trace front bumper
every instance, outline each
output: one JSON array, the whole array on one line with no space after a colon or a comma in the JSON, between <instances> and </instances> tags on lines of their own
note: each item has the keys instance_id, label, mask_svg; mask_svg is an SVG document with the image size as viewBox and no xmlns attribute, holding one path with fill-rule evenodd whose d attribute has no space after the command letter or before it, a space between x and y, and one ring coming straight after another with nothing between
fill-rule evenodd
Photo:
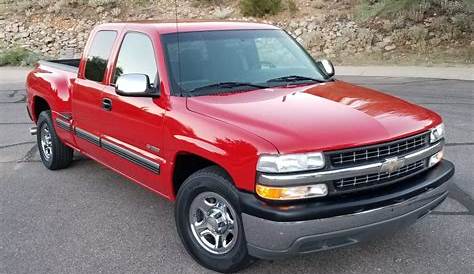
<instances>
[{"instance_id":1,"label":"front bumper","mask_svg":"<svg viewBox=\"0 0 474 274\"><path fill-rule=\"evenodd\" d=\"M443 160L438 165L423 173L382 190L366 193L362 195L345 197L336 197L331 200L316 199L312 202L308 201L304 203L284 205L270 205L256 198L254 194L241 193L242 216L249 253L253 256L260 258L268 259L331 249L349 245L359 242L375 234L396 231L415 222L436 207L447 197L449 180L454 173L454 166L451 162Z\"/></svg>"}]
</instances>

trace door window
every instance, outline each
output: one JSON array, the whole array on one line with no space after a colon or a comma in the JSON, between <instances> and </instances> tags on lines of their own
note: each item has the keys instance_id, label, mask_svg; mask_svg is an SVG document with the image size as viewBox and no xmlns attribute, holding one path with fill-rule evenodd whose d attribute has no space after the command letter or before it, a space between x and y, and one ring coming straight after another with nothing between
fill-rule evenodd
<instances>
[{"instance_id":1,"label":"door window","mask_svg":"<svg viewBox=\"0 0 474 274\"><path fill-rule=\"evenodd\" d=\"M147 35L140 33L132 32L125 35L117 60L113 81L114 84L119 76L126 74L133 74L135 73L148 75L151 84L155 83L157 75L157 67L153 45L150 39Z\"/></svg>"},{"instance_id":2,"label":"door window","mask_svg":"<svg viewBox=\"0 0 474 274\"><path fill-rule=\"evenodd\" d=\"M103 80L108 61L117 33L114 31L100 31L96 33L90 48L88 52L85 70L85 78L93 81L100 82Z\"/></svg>"}]
</instances>

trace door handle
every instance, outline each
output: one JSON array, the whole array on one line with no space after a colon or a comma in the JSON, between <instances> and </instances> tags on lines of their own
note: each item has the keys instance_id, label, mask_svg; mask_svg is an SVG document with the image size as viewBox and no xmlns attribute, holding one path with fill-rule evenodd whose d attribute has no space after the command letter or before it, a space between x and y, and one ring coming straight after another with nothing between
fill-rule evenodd
<instances>
[{"instance_id":1,"label":"door handle","mask_svg":"<svg viewBox=\"0 0 474 274\"><path fill-rule=\"evenodd\" d=\"M103 98L102 101L102 105L103 109L107 111L111 111L112 109L112 100L108 98Z\"/></svg>"}]
</instances>

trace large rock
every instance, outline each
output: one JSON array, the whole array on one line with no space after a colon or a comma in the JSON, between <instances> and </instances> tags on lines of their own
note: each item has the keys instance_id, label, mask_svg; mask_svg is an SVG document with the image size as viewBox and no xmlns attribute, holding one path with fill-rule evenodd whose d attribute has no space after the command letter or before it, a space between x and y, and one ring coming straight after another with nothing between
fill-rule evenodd
<instances>
[{"instance_id":1,"label":"large rock","mask_svg":"<svg viewBox=\"0 0 474 274\"><path fill-rule=\"evenodd\" d=\"M396 47L396 46L392 44L393 45L388 45L383 48L387 51L391 51L397 48Z\"/></svg>"}]
</instances>

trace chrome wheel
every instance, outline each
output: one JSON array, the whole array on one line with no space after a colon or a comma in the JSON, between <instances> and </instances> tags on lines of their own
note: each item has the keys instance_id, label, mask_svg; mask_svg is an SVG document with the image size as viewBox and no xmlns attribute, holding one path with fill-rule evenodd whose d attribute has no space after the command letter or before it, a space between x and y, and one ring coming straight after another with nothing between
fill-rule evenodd
<instances>
[{"instance_id":1,"label":"chrome wheel","mask_svg":"<svg viewBox=\"0 0 474 274\"><path fill-rule=\"evenodd\" d=\"M194 237L202 248L213 254L224 254L230 251L236 243L239 231L238 232L237 216L235 211L227 200L217 193L211 192L203 192L196 196L190 205L189 218L191 229Z\"/></svg>"},{"instance_id":2,"label":"chrome wheel","mask_svg":"<svg viewBox=\"0 0 474 274\"><path fill-rule=\"evenodd\" d=\"M53 151L52 141L52 137L48 126L45 122L41 128L41 134L40 138L41 142L41 149L43 153L44 158L48 161L51 159Z\"/></svg>"}]
</instances>

